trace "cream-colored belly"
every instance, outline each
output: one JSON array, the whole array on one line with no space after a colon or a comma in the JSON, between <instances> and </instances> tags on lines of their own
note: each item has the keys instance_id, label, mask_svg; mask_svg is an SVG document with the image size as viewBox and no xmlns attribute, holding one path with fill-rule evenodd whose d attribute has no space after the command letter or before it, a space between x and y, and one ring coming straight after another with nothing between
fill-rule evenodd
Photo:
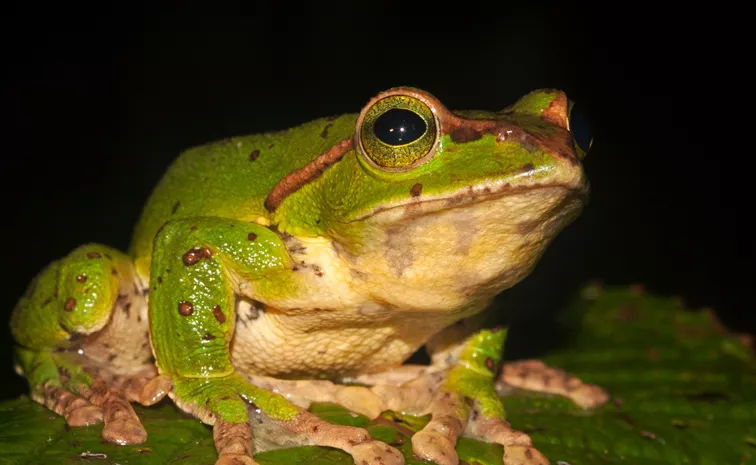
<instances>
[{"instance_id":1,"label":"cream-colored belly","mask_svg":"<svg viewBox=\"0 0 756 465\"><path fill-rule=\"evenodd\" d=\"M438 315L398 312L370 305L352 310L299 310L293 313L282 313L269 308L260 312L245 301L241 301L238 309L238 315L231 355L233 364L238 373L273 376L283 378L334 378L381 371L402 363L431 337L457 319L447 315Z\"/></svg>"}]
</instances>

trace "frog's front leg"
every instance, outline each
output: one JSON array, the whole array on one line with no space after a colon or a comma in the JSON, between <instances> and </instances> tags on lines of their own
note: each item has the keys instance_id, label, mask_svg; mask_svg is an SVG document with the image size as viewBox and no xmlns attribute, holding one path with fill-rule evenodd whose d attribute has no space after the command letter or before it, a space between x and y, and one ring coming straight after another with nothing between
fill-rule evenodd
<instances>
[{"instance_id":1,"label":"frog's front leg","mask_svg":"<svg viewBox=\"0 0 756 465\"><path fill-rule=\"evenodd\" d=\"M548 465L548 460L532 446L531 439L526 434L513 430L507 421L504 410L496 390L495 375L499 366L507 331L502 329L482 330L460 342L445 343L435 347L432 366L406 366L391 372L359 376L354 380L372 385L371 391L390 409L432 415L432 419L424 429L412 437L413 450L417 455L441 465L456 465L459 459L454 449L458 438L464 436L504 445L503 463L507 465ZM506 379L515 378L519 387L571 396L580 406L598 406L607 400L606 393L598 387L583 383L574 377L536 361L504 363L502 376ZM450 341L459 340L464 332L458 334L450 328Z\"/></svg>"},{"instance_id":2,"label":"frog's front leg","mask_svg":"<svg viewBox=\"0 0 756 465\"><path fill-rule=\"evenodd\" d=\"M244 280L248 292L285 293L295 288L288 253L279 236L269 229L257 224L225 219L204 217L167 222L156 237L151 269L150 320L153 347L161 376L154 382L170 389L169 395L179 407L214 427L214 439L219 455L218 464L244 463L253 464L248 408L252 404L268 417L285 429L306 435L310 443L339 448L351 454L357 463L390 465L404 463L400 453L388 445L372 440L365 429L330 424L288 401L285 397L253 384L236 372L231 362L230 349L234 333L237 283Z\"/></svg>"},{"instance_id":3,"label":"frog's front leg","mask_svg":"<svg viewBox=\"0 0 756 465\"><path fill-rule=\"evenodd\" d=\"M453 361L427 410L432 416L431 421L412 438L413 450L421 457L433 460L440 465L455 465L459 462L454 447L459 436L463 435L504 445L504 465L545 465L550 462L534 447L526 434L512 430L507 422L503 406L495 389L494 378L500 363L507 331L499 328L480 331L466 340L461 346L451 351Z\"/></svg>"}]
</instances>

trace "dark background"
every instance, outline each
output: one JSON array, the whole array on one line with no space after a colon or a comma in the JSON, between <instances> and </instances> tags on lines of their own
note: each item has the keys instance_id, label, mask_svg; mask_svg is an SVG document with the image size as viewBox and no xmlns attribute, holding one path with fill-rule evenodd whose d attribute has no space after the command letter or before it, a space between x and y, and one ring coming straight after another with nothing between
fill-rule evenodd
<instances>
[{"instance_id":1,"label":"dark background","mask_svg":"<svg viewBox=\"0 0 756 465\"><path fill-rule=\"evenodd\" d=\"M500 4L496 7L460 4L410 12L399 2L360 6L260 7L246 11L193 10L177 4L136 11L51 10L35 4L16 10L3 19L3 108L6 118L2 155L3 290L0 303L0 320L8 321L12 307L30 279L49 262L85 242L99 242L125 249L142 205L167 166L182 149L224 137L286 128L318 117L357 111L377 92L398 85L413 85L430 91L452 108L498 110L536 87L558 87L583 106L592 121L595 141L585 165L592 187L592 200L580 219L559 236L533 274L513 292L524 319L540 323L533 315L550 314L584 282L596 278L610 284L642 283L656 293L682 296L691 307L713 307L733 329L753 332L756 328L750 295L753 243L745 222L750 210L747 160L753 152L746 133L733 130L737 117L723 108L728 101L748 108L749 90L734 83L740 61L727 58L737 41L723 36L711 11L675 11L667 13L637 5L623 11ZM10 332L0 335L1 397L18 395L25 387L12 371ZM726 147L732 141L743 142L737 150Z\"/></svg>"}]
</instances>

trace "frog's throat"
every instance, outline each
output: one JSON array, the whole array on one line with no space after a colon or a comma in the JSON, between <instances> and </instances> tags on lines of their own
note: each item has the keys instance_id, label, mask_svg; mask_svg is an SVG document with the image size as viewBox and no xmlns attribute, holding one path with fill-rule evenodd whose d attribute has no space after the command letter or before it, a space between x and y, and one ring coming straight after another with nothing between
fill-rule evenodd
<instances>
[{"instance_id":1,"label":"frog's throat","mask_svg":"<svg viewBox=\"0 0 756 465\"><path fill-rule=\"evenodd\" d=\"M274 212L287 197L309 183L321 176L328 168L342 159L345 154L353 149L353 140L351 137L341 141L306 165L289 173L276 184L265 199L264 206L270 212Z\"/></svg>"},{"instance_id":2,"label":"frog's throat","mask_svg":"<svg viewBox=\"0 0 756 465\"><path fill-rule=\"evenodd\" d=\"M493 183L473 186L460 190L451 195L432 197L427 197L422 200L411 199L391 205L379 207L348 222L360 222L378 216L384 216L388 219L399 213L403 219L412 219L442 211L447 211L457 208L467 208L477 204L494 201L505 197L520 195L538 190L552 189L557 197L562 197L563 201L576 200L583 204L587 202L589 194L589 190L587 186L578 187L563 183L553 183L533 184L525 186L513 186L507 183L497 185Z\"/></svg>"}]
</instances>

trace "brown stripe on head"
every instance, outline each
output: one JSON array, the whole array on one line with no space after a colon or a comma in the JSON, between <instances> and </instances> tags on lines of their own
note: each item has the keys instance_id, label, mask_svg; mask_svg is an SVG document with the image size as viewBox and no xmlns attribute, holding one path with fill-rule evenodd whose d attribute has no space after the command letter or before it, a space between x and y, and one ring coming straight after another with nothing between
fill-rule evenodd
<instances>
[{"instance_id":1,"label":"brown stripe on head","mask_svg":"<svg viewBox=\"0 0 756 465\"><path fill-rule=\"evenodd\" d=\"M318 178L332 165L341 160L342 157L353 148L353 141L351 137L341 141L306 165L289 173L274 186L268 195L264 203L266 209L271 212L275 211L288 196Z\"/></svg>"},{"instance_id":2,"label":"brown stripe on head","mask_svg":"<svg viewBox=\"0 0 756 465\"><path fill-rule=\"evenodd\" d=\"M564 128L568 128L568 100L565 93L561 91L556 91L556 94L554 98L547 108L543 110L541 117L544 120Z\"/></svg>"}]
</instances>

